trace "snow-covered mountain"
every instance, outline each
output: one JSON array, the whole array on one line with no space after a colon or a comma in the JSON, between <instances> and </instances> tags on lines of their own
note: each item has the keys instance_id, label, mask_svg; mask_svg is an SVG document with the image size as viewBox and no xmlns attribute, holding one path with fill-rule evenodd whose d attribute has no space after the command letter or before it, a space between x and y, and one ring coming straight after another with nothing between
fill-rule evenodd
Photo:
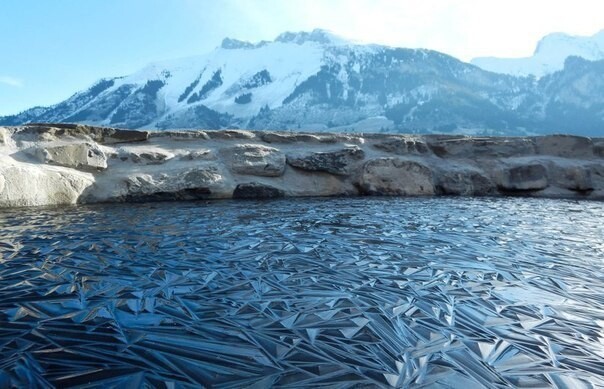
<instances>
[{"instance_id":1,"label":"snow-covered mountain","mask_svg":"<svg viewBox=\"0 0 604 389\"><path fill-rule=\"evenodd\" d=\"M604 29L595 35L586 37L582 36L573 36L562 33L556 33L550 34L541 39L536 48L534 53L531 57L519 58L509 58L481 57L473 59L471 63L486 70L494 72L518 76L527 76L532 75L538 78L543 76L563 69L565 60L570 56L577 56L591 61L604 60Z\"/></svg>"},{"instance_id":2,"label":"snow-covered mountain","mask_svg":"<svg viewBox=\"0 0 604 389\"><path fill-rule=\"evenodd\" d=\"M447 132L502 135L556 132L601 135L604 128L604 62L592 62L573 57L567 59L563 69L538 80L489 72L436 51L397 48L375 45L358 45L322 30L309 32L285 33L270 42L251 43L226 38L220 46L207 55L152 64L129 76L104 79L59 104L49 107L36 107L16 115L0 118L0 125L14 125L29 122L71 122L129 128L163 129L170 128L234 128L329 131Z\"/></svg>"}]
</instances>

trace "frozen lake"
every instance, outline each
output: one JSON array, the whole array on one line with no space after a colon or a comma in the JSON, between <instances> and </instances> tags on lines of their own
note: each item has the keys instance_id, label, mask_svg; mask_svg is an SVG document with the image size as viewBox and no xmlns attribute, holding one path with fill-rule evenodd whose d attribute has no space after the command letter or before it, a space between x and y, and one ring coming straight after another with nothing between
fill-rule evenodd
<instances>
[{"instance_id":1,"label":"frozen lake","mask_svg":"<svg viewBox=\"0 0 604 389\"><path fill-rule=\"evenodd\" d=\"M416 386L468 388L517 386L604 387L604 203L506 198L492 199L316 198L269 201L228 201L87 206L0 211L0 386L125 386L185 387L203 385L215 387L395 387Z\"/></svg>"}]
</instances>

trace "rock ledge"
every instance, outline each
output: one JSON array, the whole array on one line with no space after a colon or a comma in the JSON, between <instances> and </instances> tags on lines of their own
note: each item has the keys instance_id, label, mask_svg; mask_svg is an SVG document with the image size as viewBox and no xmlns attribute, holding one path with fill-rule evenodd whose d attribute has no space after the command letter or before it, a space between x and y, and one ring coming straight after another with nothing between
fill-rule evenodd
<instances>
[{"instance_id":1,"label":"rock ledge","mask_svg":"<svg viewBox=\"0 0 604 389\"><path fill-rule=\"evenodd\" d=\"M357 195L412 196L452 195L459 196L491 196L506 195L603 200L604 196L604 140L562 135L510 138L427 135L298 133L235 130L146 132L70 124L41 123L15 127L0 127L0 207L51 205L83 203L157 201L228 198L262 199L303 196L352 196Z\"/></svg>"}]
</instances>

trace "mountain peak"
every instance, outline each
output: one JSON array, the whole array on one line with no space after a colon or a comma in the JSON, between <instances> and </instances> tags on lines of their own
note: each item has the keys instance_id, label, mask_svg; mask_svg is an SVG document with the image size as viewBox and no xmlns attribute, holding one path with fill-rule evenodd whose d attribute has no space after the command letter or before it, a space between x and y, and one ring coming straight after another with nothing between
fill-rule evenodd
<instances>
[{"instance_id":1,"label":"mountain peak","mask_svg":"<svg viewBox=\"0 0 604 389\"><path fill-rule=\"evenodd\" d=\"M277 36L274 42L302 44L308 42L314 42L326 45L345 45L349 43L347 40L327 30L321 29L315 29L310 32L301 31L299 32L285 32Z\"/></svg>"},{"instance_id":2,"label":"mountain peak","mask_svg":"<svg viewBox=\"0 0 604 389\"><path fill-rule=\"evenodd\" d=\"M551 33L545 36L539 41L535 50L534 56L549 50L557 50L560 46L585 47L590 47L600 49L600 50L604 48L604 30L602 30L590 36L569 35L571 34L559 32Z\"/></svg>"},{"instance_id":3,"label":"mountain peak","mask_svg":"<svg viewBox=\"0 0 604 389\"><path fill-rule=\"evenodd\" d=\"M285 43L289 43L301 45L307 42L313 42L324 45L333 46L349 45L351 42L327 30L321 29L315 29L309 32L305 31L293 32L286 32L282 33L275 38L274 42ZM272 42L262 41L255 44L250 42L227 37L223 39L220 48L229 50L240 49L254 49L265 45Z\"/></svg>"},{"instance_id":4,"label":"mountain peak","mask_svg":"<svg viewBox=\"0 0 604 389\"><path fill-rule=\"evenodd\" d=\"M252 42L229 38L225 39L220 47L206 54L151 64L128 76L104 79L64 101L50 107L32 109L19 114L0 118L0 125L18 125L29 122L65 122L128 128L164 129L169 128L230 128L348 132L353 131L373 132L398 131L504 135L537 134L553 131L596 136L601 136L604 114L600 108L604 102L604 74L601 70L604 63L581 60L593 45L581 45L578 51L566 44L563 35L551 41L564 49L559 56L551 56L553 45L543 53L527 59L518 59L512 67L507 61L499 61L501 71L547 75L558 67L563 75L549 77L546 82L485 72L439 52L360 44L342 39L323 29L308 32L285 32L272 41Z\"/></svg>"},{"instance_id":5,"label":"mountain peak","mask_svg":"<svg viewBox=\"0 0 604 389\"><path fill-rule=\"evenodd\" d=\"M537 55L543 52L547 49L549 45L572 40L571 36L566 33L557 32L551 33L541 38L538 42L533 55Z\"/></svg>"},{"instance_id":6,"label":"mountain peak","mask_svg":"<svg viewBox=\"0 0 604 389\"><path fill-rule=\"evenodd\" d=\"M224 38L221 44L221 48L226 49L250 49L255 48L255 45L249 42L230 38L226 37L228 38Z\"/></svg>"},{"instance_id":7,"label":"mountain peak","mask_svg":"<svg viewBox=\"0 0 604 389\"><path fill-rule=\"evenodd\" d=\"M489 71L508 74L516 76L523 76L532 75L539 78L552 73L564 69L565 60L570 56L580 57L591 61L595 61L604 59L604 30L603 30L591 36L577 36L559 32L549 34L540 39L532 56L523 58L504 58L490 57L474 58L471 63Z\"/></svg>"}]
</instances>

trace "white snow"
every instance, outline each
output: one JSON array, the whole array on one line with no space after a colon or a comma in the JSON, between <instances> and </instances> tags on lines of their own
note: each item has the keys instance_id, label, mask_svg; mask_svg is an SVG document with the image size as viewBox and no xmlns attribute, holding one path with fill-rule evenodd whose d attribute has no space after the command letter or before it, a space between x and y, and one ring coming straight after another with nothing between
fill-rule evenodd
<instances>
[{"instance_id":1,"label":"white snow","mask_svg":"<svg viewBox=\"0 0 604 389\"><path fill-rule=\"evenodd\" d=\"M533 75L538 78L543 76L563 69L566 58L570 56L577 56L589 60L600 60L604 59L604 29L596 34L588 37L580 36L573 36L561 33L556 33L545 36L538 44L532 57L518 58L508 58L482 57L473 59L471 63L486 70L498 73L508 74L518 76L524 76Z\"/></svg>"},{"instance_id":2,"label":"white snow","mask_svg":"<svg viewBox=\"0 0 604 389\"><path fill-rule=\"evenodd\" d=\"M114 90L125 84L135 84L142 87L149 80L163 79L167 84L159 91L159 98L164 100L167 114L201 104L218 111L228 113L238 117L248 117L257 114L260 109L266 105L272 108L282 105L283 100L290 95L297 85L319 71L324 62L324 44L309 40L301 43L287 42L289 43L273 42L251 49L247 48L225 49L219 47L210 53L202 56L162 62L151 64L140 71L117 81L109 91ZM187 98L180 102L178 100L188 86L201 75L199 82L188 96L198 92L212 77L217 70L221 70L222 85L214 89L203 99L192 104L187 104ZM243 89L242 85L257 73L265 70L269 72L272 82L255 88ZM252 100L247 104L238 104L234 101L237 96L251 92ZM165 78L166 71L171 75Z\"/></svg>"},{"instance_id":3,"label":"white snow","mask_svg":"<svg viewBox=\"0 0 604 389\"><path fill-rule=\"evenodd\" d=\"M347 64L348 57L341 54L341 48L353 52L358 56L379 50L379 46L358 46L353 43L324 30L315 30L311 32L283 33L272 42L262 42L262 44L230 45L225 48L221 46L205 55L153 63L133 74L116 80L115 85L102 93L111 93L121 86L131 84L141 87L151 80L161 80L166 83L158 92L158 103L164 109L163 116L202 104L214 110L242 118L254 117L265 105L272 109L279 107L298 85L320 71L322 65L333 63ZM222 84L208 93L201 100L191 103L186 102L190 96L199 92L217 71L221 71ZM271 82L252 88L243 87L253 76L264 70L270 74ZM244 104L234 103L237 97L251 92L251 102ZM182 101L178 101L189 86L199 78L199 82ZM348 75L343 65L338 77L347 86ZM358 72L361 66L358 62L353 70ZM155 122L147 126L153 126Z\"/></svg>"}]
</instances>

